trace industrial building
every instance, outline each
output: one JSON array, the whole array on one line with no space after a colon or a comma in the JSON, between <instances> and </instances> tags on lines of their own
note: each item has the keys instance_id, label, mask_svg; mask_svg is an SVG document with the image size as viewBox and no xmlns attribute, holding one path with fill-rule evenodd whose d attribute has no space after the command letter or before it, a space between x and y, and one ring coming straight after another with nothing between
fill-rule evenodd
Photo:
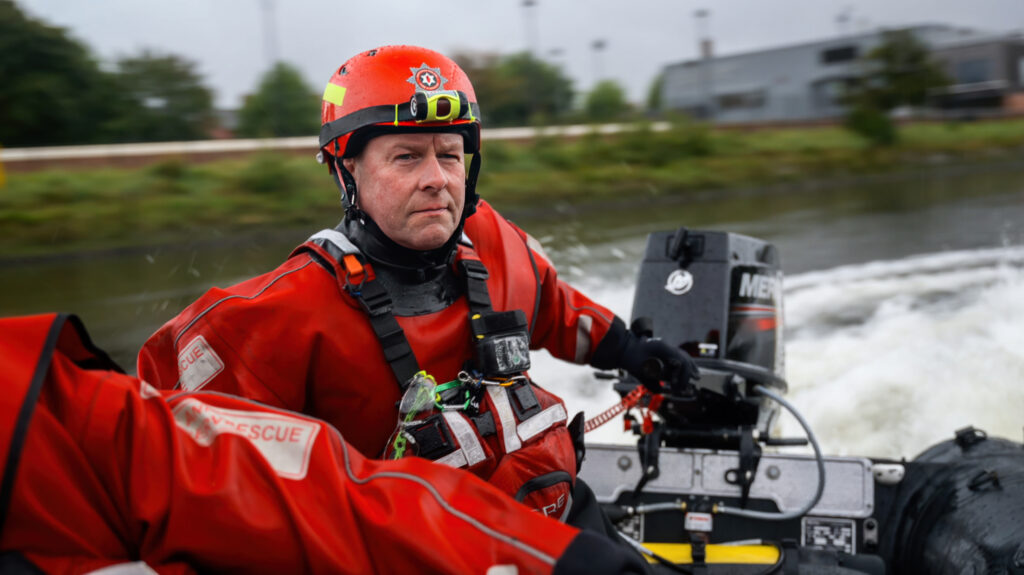
<instances>
[{"instance_id":1,"label":"industrial building","mask_svg":"<svg viewBox=\"0 0 1024 575\"><path fill-rule=\"evenodd\" d=\"M707 40L703 44L703 56L699 59L667 66L664 70L662 100L665 111L678 111L722 123L809 121L835 118L844 115L842 96L847 86L864 74L864 57L885 40L883 31L839 36L831 39L726 56L714 56ZM953 84L934 95L934 105L948 114L1024 113L1024 36L998 35L968 29L939 25L923 25L906 29L928 47L935 61L943 67Z\"/></svg>"}]
</instances>

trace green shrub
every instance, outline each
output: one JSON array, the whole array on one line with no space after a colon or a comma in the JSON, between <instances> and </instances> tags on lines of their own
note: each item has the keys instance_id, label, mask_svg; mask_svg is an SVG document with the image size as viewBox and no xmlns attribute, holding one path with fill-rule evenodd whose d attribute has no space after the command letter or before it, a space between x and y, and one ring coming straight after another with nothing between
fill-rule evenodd
<instances>
[{"instance_id":1,"label":"green shrub","mask_svg":"<svg viewBox=\"0 0 1024 575\"><path fill-rule=\"evenodd\" d=\"M569 170L573 168L575 164L575 158L570 149L554 136L538 133L530 149L531 153L540 165L557 170Z\"/></svg>"},{"instance_id":2,"label":"green shrub","mask_svg":"<svg viewBox=\"0 0 1024 575\"><path fill-rule=\"evenodd\" d=\"M677 158L678 153L665 139L662 134L655 132L649 122L639 122L619 138L618 146L622 160L635 165L644 165L656 167L662 167Z\"/></svg>"},{"instance_id":3,"label":"green shrub","mask_svg":"<svg viewBox=\"0 0 1024 575\"><path fill-rule=\"evenodd\" d=\"M482 157L484 160L488 170L503 171L511 167L515 160L515 156L514 151L508 143L500 141L494 141L492 142L487 142L481 151ZM471 160L467 157L467 164Z\"/></svg>"},{"instance_id":4,"label":"green shrub","mask_svg":"<svg viewBox=\"0 0 1024 575\"><path fill-rule=\"evenodd\" d=\"M146 170L150 175L164 180L173 181L181 180L185 175L188 169L184 160L179 157L165 159L148 167Z\"/></svg>"},{"instance_id":5,"label":"green shrub","mask_svg":"<svg viewBox=\"0 0 1024 575\"><path fill-rule=\"evenodd\" d=\"M240 191L265 196L285 196L292 192L298 187L301 177L283 155L271 153L263 153L255 156L236 176L234 180L235 187Z\"/></svg>"},{"instance_id":6,"label":"green shrub","mask_svg":"<svg viewBox=\"0 0 1024 575\"><path fill-rule=\"evenodd\" d=\"M853 108L846 117L845 124L848 129L861 136L874 146L885 147L894 145L898 139L898 133L895 125L885 112L875 107L860 105Z\"/></svg>"}]
</instances>

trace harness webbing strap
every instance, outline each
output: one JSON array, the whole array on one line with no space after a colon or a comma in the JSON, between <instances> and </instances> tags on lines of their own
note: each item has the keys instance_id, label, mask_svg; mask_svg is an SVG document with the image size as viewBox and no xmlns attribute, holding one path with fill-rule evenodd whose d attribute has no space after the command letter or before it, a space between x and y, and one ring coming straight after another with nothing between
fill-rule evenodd
<instances>
[{"instance_id":1,"label":"harness webbing strap","mask_svg":"<svg viewBox=\"0 0 1024 575\"><path fill-rule=\"evenodd\" d=\"M383 284L372 275L367 268L364 257L357 247L341 232L335 229L321 230L307 240L319 246L345 271L345 277L339 280L346 292L359 302L367 313L372 328L382 348L383 353L401 389L404 393L413 375L420 371L419 364L409 343L392 311L393 303ZM301 248L294 253L302 252Z\"/></svg>"},{"instance_id":2,"label":"harness webbing strap","mask_svg":"<svg viewBox=\"0 0 1024 575\"><path fill-rule=\"evenodd\" d=\"M371 326L382 348L385 357L403 393L407 387L410 380L420 369L417 359L400 325L392 312L392 300L381 282L376 279L368 279L362 283L361 288L348 284L346 289L362 306L368 314ZM345 257L345 264L352 255Z\"/></svg>"},{"instance_id":3,"label":"harness webbing strap","mask_svg":"<svg viewBox=\"0 0 1024 575\"><path fill-rule=\"evenodd\" d=\"M323 230L309 239L324 248L339 264L345 271L344 288L367 312L371 326L383 350L384 355L403 392L412 376L421 370L410 344L393 312L393 302L382 282L372 274L363 255L344 234L337 230ZM489 324L485 321L474 321L473 316L490 316L493 309L486 281L490 275L486 267L470 249L471 257L460 259L458 265L465 284L473 336L482 336L482 331Z\"/></svg>"},{"instance_id":4,"label":"harness webbing strap","mask_svg":"<svg viewBox=\"0 0 1024 575\"><path fill-rule=\"evenodd\" d=\"M467 294L471 317L479 313L492 311L492 305L486 282L489 274L485 266L479 260L463 259L458 263L466 282Z\"/></svg>"},{"instance_id":5,"label":"harness webbing strap","mask_svg":"<svg viewBox=\"0 0 1024 575\"><path fill-rule=\"evenodd\" d=\"M349 284L346 289L356 298L368 313L371 325L382 347L386 358L403 392L411 377L421 369L410 344L393 313L392 300L381 282L376 279L367 279L360 288ZM468 301L471 315L493 310L486 282L489 275L483 263L478 260L464 259L459 264L465 282ZM363 272L366 264L361 259L361 255L348 254L342 261L342 265L348 268L348 260L358 258L361 266L358 272Z\"/></svg>"}]
</instances>

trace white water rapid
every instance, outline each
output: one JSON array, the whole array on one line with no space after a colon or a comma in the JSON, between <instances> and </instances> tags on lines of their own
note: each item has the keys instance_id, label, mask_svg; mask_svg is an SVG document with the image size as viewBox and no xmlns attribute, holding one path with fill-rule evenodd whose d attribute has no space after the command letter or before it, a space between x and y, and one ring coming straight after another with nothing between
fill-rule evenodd
<instances>
[{"instance_id":1,"label":"white water rapid","mask_svg":"<svg viewBox=\"0 0 1024 575\"><path fill-rule=\"evenodd\" d=\"M954 430L971 424L993 435L1021 441L1024 428L1024 246L935 253L798 274L785 278L786 375L790 386L788 396L810 422L827 454L912 458L933 443L952 438ZM615 403L618 398L607 381L594 379L592 369L569 365L540 352L534 359L533 377L564 397L571 413L583 409L589 418ZM624 318L629 318L632 301L632 277L621 277L611 283L599 283L587 277L573 283ZM588 442L633 443L634 437L622 432L621 416L588 435ZM797 422L787 415L782 418L776 432L787 437L801 435Z\"/></svg>"}]
</instances>

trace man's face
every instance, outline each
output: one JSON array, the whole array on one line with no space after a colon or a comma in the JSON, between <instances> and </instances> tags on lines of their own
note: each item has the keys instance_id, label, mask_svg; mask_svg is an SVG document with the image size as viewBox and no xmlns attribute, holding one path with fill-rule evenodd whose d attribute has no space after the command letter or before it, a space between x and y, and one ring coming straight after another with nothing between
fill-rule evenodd
<instances>
[{"instance_id":1,"label":"man's face","mask_svg":"<svg viewBox=\"0 0 1024 575\"><path fill-rule=\"evenodd\" d=\"M352 174L357 186L357 206L372 218L386 235L401 246L417 250L427 250L440 247L451 237L459 223L465 201L465 175L463 140L461 135L448 133L384 134L371 139L359 156L342 160L345 168Z\"/></svg>"}]
</instances>

